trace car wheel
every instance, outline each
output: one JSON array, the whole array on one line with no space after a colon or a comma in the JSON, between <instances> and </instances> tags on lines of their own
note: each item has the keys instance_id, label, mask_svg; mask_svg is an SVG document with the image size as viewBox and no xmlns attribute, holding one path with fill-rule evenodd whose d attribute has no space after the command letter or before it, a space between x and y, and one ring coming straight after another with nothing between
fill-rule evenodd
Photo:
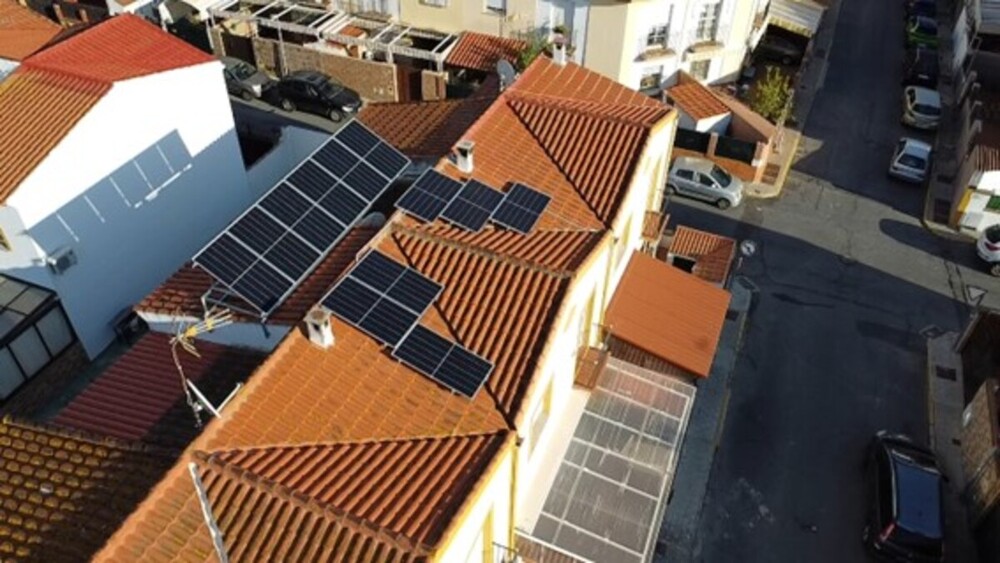
<instances>
[{"instance_id":1,"label":"car wheel","mask_svg":"<svg viewBox=\"0 0 1000 563\"><path fill-rule=\"evenodd\" d=\"M328 113L328 117L332 122L339 123L343 118L343 114L339 110L335 109L330 109Z\"/></svg>"},{"instance_id":2,"label":"car wheel","mask_svg":"<svg viewBox=\"0 0 1000 563\"><path fill-rule=\"evenodd\" d=\"M252 101L254 97L252 93L250 91L246 90L242 90L240 94L241 99L245 101Z\"/></svg>"},{"instance_id":3,"label":"car wheel","mask_svg":"<svg viewBox=\"0 0 1000 563\"><path fill-rule=\"evenodd\" d=\"M291 112L295 111L296 108L294 103L290 100L286 98L281 100L281 108L286 111Z\"/></svg>"},{"instance_id":4,"label":"car wheel","mask_svg":"<svg viewBox=\"0 0 1000 563\"><path fill-rule=\"evenodd\" d=\"M992 276L996 277L1000 277L1000 263L995 263L997 264L994 264L990 267L989 272Z\"/></svg>"},{"instance_id":5,"label":"car wheel","mask_svg":"<svg viewBox=\"0 0 1000 563\"><path fill-rule=\"evenodd\" d=\"M668 184L666 187L665 192L667 197L669 197L673 196L677 194L677 190L675 186Z\"/></svg>"},{"instance_id":6,"label":"car wheel","mask_svg":"<svg viewBox=\"0 0 1000 563\"><path fill-rule=\"evenodd\" d=\"M715 205L721 210L725 210L730 208L731 204L729 200L725 199L720 199L715 202Z\"/></svg>"}]
</instances>

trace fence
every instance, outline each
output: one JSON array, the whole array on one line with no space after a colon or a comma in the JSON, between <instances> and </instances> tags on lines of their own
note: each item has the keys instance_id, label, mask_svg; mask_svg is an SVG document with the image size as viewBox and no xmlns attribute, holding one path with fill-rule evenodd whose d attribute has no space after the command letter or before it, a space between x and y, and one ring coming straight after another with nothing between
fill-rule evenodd
<instances>
[{"instance_id":1,"label":"fence","mask_svg":"<svg viewBox=\"0 0 1000 563\"><path fill-rule=\"evenodd\" d=\"M711 139L711 134L688 129L678 128L676 132L674 145L676 147L697 152L704 153L708 151Z\"/></svg>"},{"instance_id":2,"label":"fence","mask_svg":"<svg viewBox=\"0 0 1000 563\"><path fill-rule=\"evenodd\" d=\"M748 164L752 164L757 150L757 143L744 141L730 137L723 136L719 136L717 140L715 151L715 155L740 161Z\"/></svg>"}]
</instances>

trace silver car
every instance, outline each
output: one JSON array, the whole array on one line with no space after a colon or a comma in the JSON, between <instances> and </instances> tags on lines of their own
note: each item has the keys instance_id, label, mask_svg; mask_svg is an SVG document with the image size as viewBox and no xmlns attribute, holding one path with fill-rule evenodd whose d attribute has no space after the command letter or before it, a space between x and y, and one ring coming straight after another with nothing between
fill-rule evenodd
<instances>
[{"instance_id":1,"label":"silver car","mask_svg":"<svg viewBox=\"0 0 1000 563\"><path fill-rule=\"evenodd\" d=\"M264 91L274 85L274 80L244 61L231 57L220 57L224 65L224 76L227 89L230 94L239 96L245 100L249 100L262 97Z\"/></svg>"},{"instance_id":2,"label":"silver car","mask_svg":"<svg viewBox=\"0 0 1000 563\"><path fill-rule=\"evenodd\" d=\"M939 93L935 90L919 86L908 86L904 89L903 100L904 110L902 121L905 125L920 129L929 130L937 129L941 118L941 98Z\"/></svg>"},{"instance_id":3,"label":"silver car","mask_svg":"<svg viewBox=\"0 0 1000 563\"><path fill-rule=\"evenodd\" d=\"M906 181L917 183L923 182L927 175L930 165L930 158L932 147L927 143L908 137L903 137L898 142L889 165L888 174L893 177Z\"/></svg>"},{"instance_id":4,"label":"silver car","mask_svg":"<svg viewBox=\"0 0 1000 563\"><path fill-rule=\"evenodd\" d=\"M739 205L743 197L743 183L740 179L733 176L713 162L705 159L692 157L677 157L668 175L666 190L667 195L680 194L711 202L721 209Z\"/></svg>"}]
</instances>

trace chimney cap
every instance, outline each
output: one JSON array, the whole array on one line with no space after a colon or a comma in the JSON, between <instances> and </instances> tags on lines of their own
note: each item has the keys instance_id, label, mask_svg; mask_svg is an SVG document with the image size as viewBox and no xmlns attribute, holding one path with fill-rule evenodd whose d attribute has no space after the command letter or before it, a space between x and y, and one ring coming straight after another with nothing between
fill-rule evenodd
<instances>
[{"instance_id":1,"label":"chimney cap","mask_svg":"<svg viewBox=\"0 0 1000 563\"><path fill-rule=\"evenodd\" d=\"M456 144L456 148L461 151L470 152L474 149L475 144L472 140L463 139Z\"/></svg>"}]
</instances>

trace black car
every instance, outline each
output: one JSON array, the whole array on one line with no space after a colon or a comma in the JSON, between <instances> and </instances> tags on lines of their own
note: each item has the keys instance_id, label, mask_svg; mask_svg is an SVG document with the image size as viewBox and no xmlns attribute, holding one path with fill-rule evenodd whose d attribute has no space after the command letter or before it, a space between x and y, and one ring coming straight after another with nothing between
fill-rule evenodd
<instances>
[{"instance_id":1,"label":"black car","mask_svg":"<svg viewBox=\"0 0 1000 563\"><path fill-rule=\"evenodd\" d=\"M293 111L297 109L328 117L335 122L343 119L346 114L356 113L361 107L362 101L358 93L346 87L324 74L316 71L296 71L281 78L276 87L271 89L273 93L272 103L280 105L285 111Z\"/></svg>"},{"instance_id":2,"label":"black car","mask_svg":"<svg viewBox=\"0 0 1000 563\"><path fill-rule=\"evenodd\" d=\"M905 3L906 17L917 16L922 16L932 18L936 17L937 11L936 0L906 0Z\"/></svg>"},{"instance_id":3,"label":"black car","mask_svg":"<svg viewBox=\"0 0 1000 563\"><path fill-rule=\"evenodd\" d=\"M791 40L770 33L763 36L753 52L754 56L756 60L768 60L780 62L785 65L798 64L802 59L804 55L804 48Z\"/></svg>"},{"instance_id":4,"label":"black car","mask_svg":"<svg viewBox=\"0 0 1000 563\"><path fill-rule=\"evenodd\" d=\"M926 449L916 445L909 437L881 431L872 439L866 460L866 473L870 494L870 507L862 539L869 548L888 559L913 563L941 563L944 550L942 500L942 477L933 454Z\"/></svg>"},{"instance_id":5,"label":"black car","mask_svg":"<svg viewBox=\"0 0 1000 563\"><path fill-rule=\"evenodd\" d=\"M936 89L938 84L939 68L938 51L923 47L908 48L904 62L904 73L903 86L913 85Z\"/></svg>"}]
</instances>

